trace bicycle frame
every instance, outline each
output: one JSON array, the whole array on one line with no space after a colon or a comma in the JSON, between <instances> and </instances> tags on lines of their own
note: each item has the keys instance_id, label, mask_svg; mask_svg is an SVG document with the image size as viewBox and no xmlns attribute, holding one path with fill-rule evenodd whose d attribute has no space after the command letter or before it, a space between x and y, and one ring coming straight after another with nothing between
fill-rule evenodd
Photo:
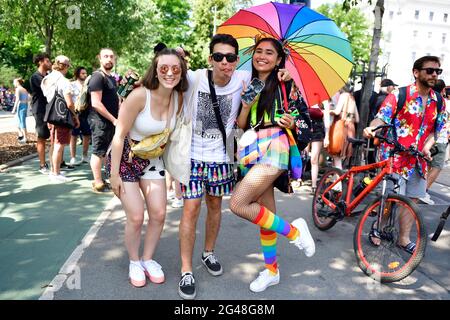
<instances>
[{"instance_id":1,"label":"bicycle frame","mask_svg":"<svg viewBox=\"0 0 450 320\"><path fill-rule=\"evenodd\" d=\"M348 177L347 187L347 191L345 197L345 202L346 206L345 211L345 216L350 216L352 212L369 193L382 181L385 176L393 173L393 157L389 157L389 158L380 162L372 164L361 166L353 167L347 171L342 175L333 183L327 188L322 192L321 198L325 204L334 210L338 207L324 196L333 189L334 186L341 182ZM372 182L362 190L360 194L352 200L351 199L354 181L354 175L363 172L379 168L383 169L374 177Z\"/></svg>"}]
</instances>

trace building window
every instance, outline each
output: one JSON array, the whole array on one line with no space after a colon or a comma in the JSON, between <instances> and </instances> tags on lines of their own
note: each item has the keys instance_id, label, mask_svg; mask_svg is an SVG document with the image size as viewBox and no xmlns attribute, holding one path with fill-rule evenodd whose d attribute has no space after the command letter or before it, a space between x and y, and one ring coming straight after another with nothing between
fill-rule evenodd
<instances>
[{"instance_id":1,"label":"building window","mask_svg":"<svg viewBox=\"0 0 450 320\"><path fill-rule=\"evenodd\" d=\"M430 39L432 36L432 32L428 32L428 38Z\"/></svg>"},{"instance_id":2,"label":"building window","mask_svg":"<svg viewBox=\"0 0 450 320\"><path fill-rule=\"evenodd\" d=\"M418 34L418 31L417 30L413 30L413 37L416 38Z\"/></svg>"},{"instance_id":3,"label":"building window","mask_svg":"<svg viewBox=\"0 0 450 320\"><path fill-rule=\"evenodd\" d=\"M430 12L429 16L429 20L432 21L433 20L434 12Z\"/></svg>"},{"instance_id":4,"label":"building window","mask_svg":"<svg viewBox=\"0 0 450 320\"><path fill-rule=\"evenodd\" d=\"M444 62L445 54L441 54L440 60L441 64L441 66Z\"/></svg>"},{"instance_id":5,"label":"building window","mask_svg":"<svg viewBox=\"0 0 450 320\"><path fill-rule=\"evenodd\" d=\"M419 15L420 11L419 10L415 10L415 18L416 20L419 19Z\"/></svg>"},{"instance_id":6,"label":"building window","mask_svg":"<svg viewBox=\"0 0 450 320\"><path fill-rule=\"evenodd\" d=\"M446 33L443 33L442 36L442 44L445 44L446 40Z\"/></svg>"},{"instance_id":7,"label":"building window","mask_svg":"<svg viewBox=\"0 0 450 320\"><path fill-rule=\"evenodd\" d=\"M446 22L447 22L448 16L447 12L446 14L445 12L444 15L443 21Z\"/></svg>"},{"instance_id":8,"label":"building window","mask_svg":"<svg viewBox=\"0 0 450 320\"><path fill-rule=\"evenodd\" d=\"M394 15L394 11L389 11L389 17L392 21Z\"/></svg>"}]
</instances>

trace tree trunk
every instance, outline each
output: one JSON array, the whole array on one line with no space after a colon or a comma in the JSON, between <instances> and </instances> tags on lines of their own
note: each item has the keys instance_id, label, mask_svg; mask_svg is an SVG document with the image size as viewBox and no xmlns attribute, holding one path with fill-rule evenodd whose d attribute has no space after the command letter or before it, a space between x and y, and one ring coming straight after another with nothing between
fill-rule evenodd
<instances>
[{"instance_id":1,"label":"tree trunk","mask_svg":"<svg viewBox=\"0 0 450 320\"><path fill-rule=\"evenodd\" d=\"M45 51L51 58L52 46L53 30L54 29L48 26L46 28Z\"/></svg>"},{"instance_id":2,"label":"tree trunk","mask_svg":"<svg viewBox=\"0 0 450 320\"><path fill-rule=\"evenodd\" d=\"M380 49L380 43L382 28L382 19L384 12L384 0L377 0L374 11L375 19L370 58L369 69L367 73L364 78L365 80L363 83L361 100L360 109L360 121L358 125L357 137L362 138L363 131L366 126L368 120L369 112L369 101L373 91L375 78L377 67L378 60ZM360 163L360 153L357 156L357 162Z\"/></svg>"}]
</instances>

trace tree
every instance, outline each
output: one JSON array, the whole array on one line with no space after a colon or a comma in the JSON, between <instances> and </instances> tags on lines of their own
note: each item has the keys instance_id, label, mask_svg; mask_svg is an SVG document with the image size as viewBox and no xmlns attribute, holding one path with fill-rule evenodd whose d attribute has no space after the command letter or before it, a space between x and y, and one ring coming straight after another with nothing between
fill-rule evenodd
<instances>
[{"instance_id":1,"label":"tree","mask_svg":"<svg viewBox=\"0 0 450 320\"><path fill-rule=\"evenodd\" d=\"M360 115L360 124L357 131L357 137L361 138L365 126L368 120L369 112L369 101L373 90L375 77L380 49L380 43L382 32L382 19L384 12L384 0L377 0L373 11L375 18L369 64L369 69L367 73L363 78L364 79L363 83L361 100ZM356 6L362 0L345 0L343 6L348 9L352 6ZM360 163L360 155L357 155L357 163ZM368 0L369 4L372 4L372 0Z\"/></svg>"},{"instance_id":2,"label":"tree","mask_svg":"<svg viewBox=\"0 0 450 320\"><path fill-rule=\"evenodd\" d=\"M351 45L353 58L356 64L356 67L361 66L361 62L368 61L370 52L370 44L369 26L363 13L357 8L344 9L341 4L335 3L337 4L325 4L318 7L317 11L333 20L340 29L346 36ZM356 71L362 71L361 69Z\"/></svg>"},{"instance_id":3,"label":"tree","mask_svg":"<svg viewBox=\"0 0 450 320\"><path fill-rule=\"evenodd\" d=\"M188 49L191 53L191 67L195 69L207 66L206 59L209 54L209 50L208 45L214 33L214 27L219 25L224 22L240 9L246 8L252 5L253 1L249 0L191 0L193 10L192 15L193 30L190 36Z\"/></svg>"}]
</instances>

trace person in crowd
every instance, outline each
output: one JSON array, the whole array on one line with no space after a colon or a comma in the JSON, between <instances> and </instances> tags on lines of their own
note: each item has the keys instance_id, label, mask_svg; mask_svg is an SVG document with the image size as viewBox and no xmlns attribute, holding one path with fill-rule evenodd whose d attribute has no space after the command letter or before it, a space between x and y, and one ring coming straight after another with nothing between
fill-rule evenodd
<instances>
[{"instance_id":1,"label":"person in crowd","mask_svg":"<svg viewBox=\"0 0 450 320\"><path fill-rule=\"evenodd\" d=\"M41 83L43 79L52 68L52 64L49 55L45 53L40 53L33 57L34 64L38 67L37 71L30 77L30 86L32 97L32 112L35 119L37 139L37 150L40 166L39 171L44 174L49 174L49 167L45 159L46 140L50 137L50 132L47 124L44 120L44 117L46 109L47 101L41 89Z\"/></svg>"},{"instance_id":2,"label":"person in crowd","mask_svg":"<svg viewBox=\"0 0 450 320\"><path fill-rule=\"evenodd\" d=\"M13 113L17 112L18 124L18 141L23 144L27 142L27 133L26 120L28 108L29 100L29 94L27 90L23 86L24 82L22 78L18 78L13 81L15 89L16 87L15 94L15 101L14 106L12 112Z\"/></svg>"},{"instance_id":3,"label":"person in crowd","mask_svg":"<svg viewBox=\"0 0 450 320\"><path fill-rule=\"evenodd\" d=\"M389 94L384 101L376 117L364 131L364 137L373 138L375 134L374 129L380 125L394 123L399 143L407 147L415 145L426 157L430 158L430 150L436 141L435 137L444 129L446 122L445 107L438 111L438 100L437 93L432 89L436 84L439 76L442 72L440 58L433 56L425 56L416 60L413 65L412 71L415 79L414 83L406 87L406 97L405 104L397 113L397 97L393 94ZM398 175L400 187L398 193L407 196L415 202L426 196L427 180L426 182L428 168L426 160L415 156L407 152L394 154L393 170ZM413 254L417 245L410 238L410 233L414 221L408 214L405 208L401 208L399 214L400 227L397 245L408 253ZM381 237L374 224L369 235L370 242L375 246L381 245ZM379 150L381 159L386 159L392 146L382 142Z\"/></svg>"},{"instance_id":4,"label":"person in crowd","mask_svg":"<svg viewBox=\"0 0 450 320\"><path fill-rule=\"evenodd\" d=\"M193 98L192 105L184 105L191 110L193 126L191 150L191 174L189 183L182 186L184 205L179 230L181 262L181 277L178 288L179 295L184 299L194 299L197 293L193 269L192 259L196 235L196 227L201 208L202 199L204 195L207 209L204 247L201 256L201 262L212 276L220 276L224 271L214 251L220 227L221 218L222 196L230 195L235 185L233 150L227 146L233 141L233 132L240 104L240 100L243 83L249 83L251 74L247 71L235 71L238 63L239 46L235 38L227 34L217 34L210 40L209 47L210 54L208 61L211 67L210 79L206 68L188 72L189 89L184 96ZM219 113L215 114L212 101L211 86L216 94ZM225 136L224 140L217 119L218 114L223 125ZM291 76L284 70L280 70L278 77L284 78ZM188 104L190 99L183 99Z\"/></svg>"},{"instance_id":5,"label":"person in crowd","mask_svg":"<svg viewBox=\"0 0 450 320\"><path fill-rule=\"evenodd\" d=\"M88 116L88 121L91 131L92 147L90 164L94 180L92 183L92 191L99 194L111 191L109 184L103 179L101 170L107 150L113 138L119 110L119 98L117 94L117 86L116 81L111 72L115 64L116 57L114 51L108 48L102 48L98 57L100 64L100 69L93 73L89 82L89 87L91 98L91 106Z\"/></svg>"},{"instance_id":6,"label":"person in crowd","mask_svg":"<svg viewBox=\"0 0 450 320\"><path fill-rule=\"evenodd\" d=\"M187 69L184 61L174 49L166 48L158 51L142 82L143 86L132 91L121 107L118 117L116 129L111 148L110 163L106 168L110 173L110 180L113 192L120 199L127 217L125 229L125 243L129 257L129 278L132 285L139 288L146 284L146 275L152 283L162 283L165 279L164 273L160 264L153 259L163 228L165 219L167 202L166 197L165 170L163 161L161 157L147 160L134 156L130 160L130 143L136 143L149 136L162 133L168 124L171 131L175 128L176 116L181 106L180 99L188 84L186 78ZM141 239L141 231L144 219L144 208L146 204L149 218L145 235L143 253L141 257L139 251Z\"/></svg>"},{"instance_id":7,"label":"person in crowd","mask_svg":"<svg viewBox=\"0 0 450 320\"><path fill-rule=\"evenodd\" d=\"M323 141L325 137L325 132L324 111L323 103L322 103L311 106L309 109L309 112L312 124L312 138L310 144L310 150L311 172L311 194L314 195L317 187L317 183L319 168L319 160L321 152L323 145Z\"/></svg>"},{"instance_id":8,"label":"person in crowd","mask_svg":"<svg viewBox=\"0 0 450 320\"><path fill-rule=\"evenodd\" d=\"M302 112L303 99L300 93L292 81L285 83L280 83L277 77L278 69L284 67L286 56L282 43L272 38L262 38L256 42L252 58L252 77L256 77L265 82L265 86L259 97L248 105L242 100L242 108L236 123L240 128L256 130L257 138L248 145L239 149L239 162L242 178L230 200L230 208L233 213L260 227L260 237L265 264L265 269L250 285L250 290L254 292L264 291L267 287L279 284L280 274L277 263L277 234L284 236L309 257L313 256L315 252L315 244L304 219L299 218L290 223L277 215L274 194L274 186L278 187L289 183L288 173L295 179L301 176L302 166L298 149L291 130L296 130L297 121L287 110L275 124L271 120L278 110L283 110L284 102L288 103L289 111L294 109ZM282 188L283 191L289 188Z\"/></svg>"},{"instance_id":9,"label":"person in crowd","mask_svg":"<svg viewBox=\"0 0 450 320\"><path fill-rule=\"evenodd\" d=\"M356 130L356 125L359 121L359 114L352 93L352 87L350 84L346 84L340 91L339 97L335 107L331 103L329 110L329 116L333 116L333 122L330 117L330 123L336 122L337 120L342 119L345 121L344 127L342 132L335 131L333 139L337 139L340 137L342 141L340 152L332 155L333 161L333 166L342 170L343 166L342 162L344 158L348 162L353 153L352 146L348 141L347 137L355 138ZM329 141L326 139L325 145L328 146ZM331 134L327 134L327 138L330 138Z\"/></svg>"},{"instance_id":10,"label":"person in crowd","mask_svg":"<svg viewBox=\"0 0 450 320\"><path fill-rule=\"evenodd\" d=\"M41 86L43 93L47 100L47 102L51 102L53 100L56 90L65 99L67 106L72 113L75 124L75 127L79 127L78 114L76 116L74 104L72 98L72 91L70 81L65 76L70 66L70 61L68 57L61 55L56 57L52 67L53 71L42 80ZM57 125L51 125L50 133L52 146L51 149L51 171L49 177L52 182L68 182L71 180L60 172L63 156L64 146L70 144L70 128Z\"/></svg>"},{"instance_id":11,"label":"person in crowd","mask_svg":"<svg viewBox=\"0 0 450 320\"><path fill-rule=\"evenodd\" d=\"M87 109L79 113L79 118L80 124L79 128L74 128L72 131L70 143L70 156L71 154L70 164L72 166L83 163L88 163L88 151L90 142L91 134L91 130L87 119L89 110ZM75 104L79 96L85 81L88 76L86 68L80 66L75 69L74 76L75 80L71 82L72 96L73 103ZM76 150L77 140L80 134L82 135L82 154L81 161L78 163L76 160Z\"/></svg>"},{"instance_id":12,"label":"person in crowd","mask_svg":"<svg viewBox=\"0 0 450 320\"><path fill-rule=\"evenodd\" d=\"M387 95L393 93L395 89L398 85L394 83L391 79L383 79L380 84L380 89L373 103L369 105L369 109L368 124L374 119ZM374 144L374 139L369 139L369 147L370 151L368 152L367 159L367 163L371 164L376 162L377 150L376 146Z\"/></svg>"},{"instance_id":13,"label":"person in crowd","mask_svg":"<svg viewBox=\"0 0 450 320\"><path fill-rule=\"evenodd\" d=\"M427 185L425 197L420 198L421 201L425 203L430 205L434 205L435 203L428 192L428 190L438 177L445 164L445 156L448 143L449 132L449 128L448 115L446 108L445 93L445 83L443 79L438 79L432 90L437 94L439 94L442 96L443 104L443 110L445 108L446 124L442 130L438 134L436 142L434 146L436 153L432 156L432 160L428 164L430 168L427 179Z\"/></svg>"},{"instance_id":14,"label":"person in crowd","mask_svg":"<svg viewBox=\"0 0 450 320\"><path fill-rule=\"evenodd\" d=\"M172 202L171 203L171 207L176 208L182 208L184 205L180 182L172 177L169 173L170 172L166 172L166 180L167 196L167 200Z\"/></svg>"}]
</instances>

